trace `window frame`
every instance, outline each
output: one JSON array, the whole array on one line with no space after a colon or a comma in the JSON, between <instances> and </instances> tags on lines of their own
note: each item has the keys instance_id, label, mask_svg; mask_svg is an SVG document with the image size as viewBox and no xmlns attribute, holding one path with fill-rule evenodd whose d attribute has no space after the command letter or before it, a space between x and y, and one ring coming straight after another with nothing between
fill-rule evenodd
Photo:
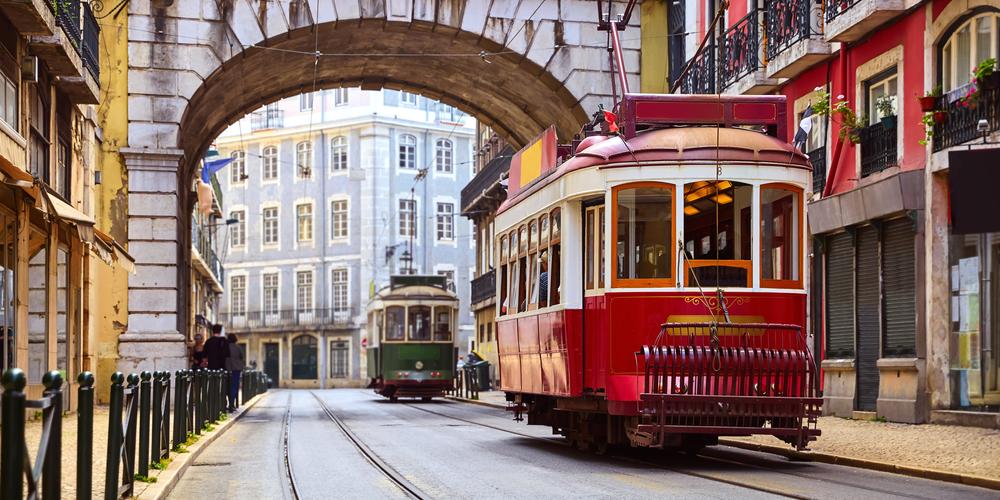
<instances>
[{"instance_id":1,"label":"window frame","mask_svg":"<svg viewBox=\"0 0 1000 500\"><path fill-rule=\"evenodd\" d=\"M877 108L877 100L872 98L872 91L877 88L884 87L888 96L889 82L895 78L896 93L891 95L895 98L894 103L894 110L896 114L891 116L898 116L901 98L900 94L902 82L898 66L894 66L878 73L867 79L863 82L865 103L865 113L868 117L868 122L865 126L870 126L880 123L881 116L879 114Z\"/></svg>"},{"instance_id":2,"label":"window frame","mask_svg":"<svg viewBox=\"0 0 1000 500\"><path fill-rule=\"evenodd\" d=\"M408 198L399 198L398 211L399 226L398 229L398 236L407 238L411 237L416 238L417 234L417 200ZM404 213L403 203L410 204L409 208Z\"/></svg>"},{"instance_id":3,"label":"window frame","mask_svg":"<svg viewBox=\"0 0 1000 500\"><path fill-rule=\"evenodd\" d=\"M245 249L247 244L246 233L246 210L241 208L241 209L230 210L229 217L238 221L230 229L230 248L235 249ZM237 235L239 236L238 241L237 240Z\"/></svg>"},{"instance_id":4,"label":"window frame","mask_svg":"<svg viewBox=\"0 0 1000 500\"><path fill-rule=\"evenodd\" d=\"M350 311L350 273L348 268L333 268L331 271L331 310L335 313L343 311ZM343 299L343 307L337 302L341 295ZM337 280L339 273L343 273L344 280ZM342 287L341 291L338 287Z\"/></svg>"},{"instance_id":5,"label":"window frame","mask_svg":"<svg viewBox=\"0 0 1000 500\"><path fill-rule=\"evenodd\" d=\"M417 148L418 142L416 136L406 133L399 135L397 147L397 169L407 171L417 171Z\"/></svg>"},{"instance_id":6,"label":"window frame","mask_svg":"<svg viewBox=\"0 0 1000 500\"><path fill-rule=\"evenodd\" d=\"M296 180L307 180L312 179L314 170L313 167L313 149L311 140L304 140L296 143Z\"/></svg>"},{"instance_id":7,"label":"window frame","mask_svg":"<svg viewBox=\"0 0 1000 500\"><path fill-rule=\"evenodd\" d=\"M671 202L669 212L671 216L670 241L667 246L673 253L676 249L677 233L677 210L678 202L676 194L677 190L677 184L654 181L641 181L637 182L630 182L613 186L611 190L611 241L617 252L618 230L618 198L621 190L643 188L656 188L668 190L671 194ZM671 278L618 278L618 261L617 256L611 259L612 263L611 270L611 288L660 288L676 286L677 280L677 264L675 255L671 255Z\"/></svg>"},{"instance_id":8,"label":"window frame","mask_svg":"<svg viewBox=\"0 0 1000 500\"><path fill-rule=\"evenodd\" d=\"M349 170L349 144L346 136L341 135L331 138L330 143L330 171L331 175L345 173Z\"/></svg>"},{"instance_id":9,"label":"window frame","mask_svg":"<svg viewBox=\"0 0 1000 500\"><path fill-rule=\"evenodd\" d=\"M315 279L313 270L303 269L295 271L296 283L296 314L302 314L304 313L309 314L315 312ZM308 301L308 307L303 307L304 299ZM304 296L303 291L307 288L307 292ZM302 279L307 276L307 280Z\"/></svg>"},{"instance_id":10,"label":"window frame","mask_svg":"<svg viewBox=\"0 0 1000 500\"><path fill-rule=\"evenodd\" d=\"M344 199L334 199L330 200L330 238L331 242L341 241L349 239L350 235L350 199L342 198ZM337 204L343 204L344 209L341 211L336 210ZM341 227L343 230L343 234L340 234Z\"/></svg>"},{"instance_id":11,"label":"window frame","mask_svg":"<svg viewBox=\"0 0 1000 500\"><path fill-rule=\"evenodd\" d=\"M757 211L757 218L763 225L763 190L768 189L779 189L794 192L797 196L797 202L793 209L798 219L796 238L796 244L798 248L797 257L798 278L794 280L763 279L763 254L765 250L762 229L758 228L757 237L760 241L759 254L754 257L760 263L756 266L759 270L761 288L798 289L802 289L804 281L803 279L805 250L804 235L804 189L789 183L777 182L759 184L758 189L758 206L754 207Z\"/></svg>"},{"instance_id":12,"label":"window frame","mask_svg":"<svg viewBox=\"0 0 1000 500\"><path fill-rule=\"evenodd\" d=\"M956 47L953 42L958 32L966 25L970 25L970 54L974 59L976 51L974 47L976 43L975 28L975 20L982 17L993 16L995 20L994 29L992 37L993 51L991 57L1000 58L1000 10L990 6L981 6L969 10L965 15L957 19L946 29L935 43L934 49L936 60L936 82L941 85L944 94L963 88L971 82L971 76L963 83L947 88L950 82L945 83L945 66L944 53L947 46L952 43L951 52L952 56L948 62L948 75L957 82L960 81L958 75ZM970 71L974 70L978 62L970 63Z\"/></svg>"},{"instance_id":13,"label":"window frame","mask_svg":"<svg viewBox=\"0 0 1000 500\"><path fill-rule=\"evenodd\" d=\"M454 221L455 211L455 204L450 202L436 202L435 220L436 224L435 233L436 241L441 242L453 242L456 240L455 235L455 225ZM443 212L442 208L448 208Z\"/></svg>"},{"instance_id":14,"label":"window frame","mask_svg":"<svg viewBox=\"0 0 1000 500\"><path fill-rule=\"evenodd\" d=\"M454 174L454 143L448 139L443 138L435 140L435 171L444 174Z\"/></svg>"},{"instance_id":15,"label":"window frame","mask_svg":"<svg viewBox=\"0 0 1000 500\"><path fill-rule=\"evenodd\" d=\"M344 106L349 105L349 99L348 88L344 87L333 88L333 102L335 107Z\"/></svg>"},{"instance_id":16,"label":"window frame","mask_svg":"<svg viewBox=\"0 0 1000 500\"><path fill-rule=\"evenodd\" d=\"M234 186L239 185L245 185L246 181L246 152L243 150L235 150L230 153L230 158L233 158L230 174L230 185Z\"/></svg>"},{"instance_id":17,"label":"window frame","mask_svg":"<svg viewBox=\"0 0 1000 500\"><path fill-rule=\"evenodd\" d=\"M297 243L309 243L314 241L314 235L315 231L313 202L304 202L296 204L296 239ZM308 238L303 238L303 223L307 226L308 232ZM309 213L305 214L302 213L302 208L307 208Z\"/></svg>"},{"instance_id":18,"label":"window frame","mask_svg":"<svg viewBox=\"0 0 1000 500\"><path fill-rule=\"evenodd\" d=\"M265 247L276 247L280 245L280 206L276 205L271 206L266 206L261 208L261 215L262 221L261 232L261 244ZM268 221L267 211L273 210L275 215L273 219L274 229L274 237L273 241L269 241L268 236Z\"/></svg>"},{"instance_id":19,"label":"window frame","mask_svg":"<svg viewBox=\"0 0 1000 500\"><path fill-rule=\"evenodd\" d=\"M235 274L230 276L229 299L229 310L230 316L235 316L244 317L247 313L247 275L243 274ZM239 281L242 286L236 287L237 281ZM238 297L242 300L237 301Z\"/></svg>"},{"instance_id":20,"label":"window frame","mask_svg":"<svg viewBox=\"0 0 1000 500\"><path fill-rule=\"evenodd\" d=\"M274 145L263 146L261 150L261 183L275 183L279 181L280 177L280 151L278 146ZM269 177L267 173L273 165L274 175ZM269 155L269 151L273 151L273 155Z\"/></svg>"},{"instance_id":21,"label":"window frame","mask_svg":"<svg viewBox=\"0 0 1000 500\"><path fill-rule=\"evenodd\" d=\"M405 91L400 91L400 97L399 101L401 105L415 107L418 105L418 101L417 94L409 92L404 90Z\"/></svg>"}]
</instances>

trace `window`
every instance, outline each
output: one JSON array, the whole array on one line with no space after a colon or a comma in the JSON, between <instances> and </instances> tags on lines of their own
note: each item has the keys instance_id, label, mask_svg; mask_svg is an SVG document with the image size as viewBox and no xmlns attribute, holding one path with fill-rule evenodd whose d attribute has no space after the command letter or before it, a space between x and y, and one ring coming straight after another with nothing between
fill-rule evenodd
<instances>
[{"instance_id":1,"label":"window","mask_svg":"<svg viewBox=\"0 0 1000 500\"><path fill-rule=\"evenodd\" d=\"M399 200L399 236L410 237L416 234L415 220L416 212L416 200Z\"/></svg>"},{"instance_id":2,"label":"window","mask_svg":"<svg viewBox=\"0 0 1000 500\"><path fill-rule=\"evenodd\" d=\"M349 237L349 204L348 200L335 200L331 202L331 238L336 239L345 239Z\"/></svg>"},{"instance_id":3,"label":"window","mask_svg":"<svg viewBox=\"0 0 1000 500\"><path fill-rule=\"evenodd\" d=\"M437 230L437 240L454 240L454 233L453 229L454 219L454 205L451 203L437 203L437 212L436 216Z\"/></svg>"},{"instance_id":4,"label":"window","mask_svg":"<svg viewBox=\"0 0 1000 500\"><path fill-rule=\"evenodd\" d=\"M437 275L446 277L446 288L449 290L454 292L456 290L455 283L455 270L437 270Z\"/></svg>"},{"instance_id":5,"label":"window","mask_svg":"<svg viewBox=\"0 0 1000 500\"><path fill-rule=\"evenodd\" d=\"M898 111L897 91L898 81L895 68L888 72L881 74L870 80L866 83L867 93L867 111L869 118L869 126L879 122L882 118L896 115ZM883 113L879 105L883 101L887 102L891 105L892 113Z\"/></svg>"},{"instance_id":6,"label":"window","mask_svg":"<svg viewBox=\"0 0 1000 500\"><path fill-rule=\"evenodd\" d=\"M796 287L800 286L801 238L801 217L802 209L801 190L795 187L778 184L762 185L760 197L761 203L761 284L765 287Z\"/></svg>"},{"instance_id":7,"label":"window","mask_svg":"<svg viewBox=\"0 0 1000 500\"><path fill-rule=\"evenodd\" d=\"M68 138L60 137L57 144L57 169L53 181L53 190L62 196L65 200L70 201L71 197L70 181L72 164L72 155Z\"/></svg>"},{"instance_id":8,"label":"window","mask_svg":"<svg viewBox=\"0 0 1000 500\"><path fill-rule=\"evenodd\" d=\"M313 109L313 99L314 97L312 93L304 93L299 95L299 105L300 111L305 111Z\"/></svg>"},{"instance_id":9,"label":"window","mask_svg":"<svg viewBox=\"0 0 1000 500\"><path fill-rule=\"evenodd\" d=\"M549 305L556 305L560 304L561 285L561 246L560 241L561 213L560 209L554 209L551 214L551 227L549 253L549 275L548 279L549 297Z\"/></svg>"},{"instance_id":10,"label":"window","mask_svg":"<svg viewBox=\"0 0 1000 500\"><path fill-rule=\"evenodd\" d=\"M601 289L605 286L604 269L605 208L601 206L596 206L586 209L585 232L585 282L587 290Z\"/></svg>"},{"instance_id":11,"label":"window","mask_svg":"<svg viewBox=\"0 0 1000 500\"><path fill-rule=\"evenodd\" d=\"M238 184L242 183L246 180L245 153L244 151L239 150L231 153L231 157L233 160L230 169L231 178L230 179L231 184Z\"/></svg>"},{"instance_id":12,"label":"window","mask_svg":"<svg viewBox=\"0 0 1000 500\"><path fill-rule=\"evenodd\" d=\"M269 146L264 148L261 156L262 168L262 180L266 181L278 179L278 151L276 146Z\"/></svg>"},{"instance_id":13,"label":"window","mask_svg":"<svg viewBox=\"0 0 1000 500\"><path fill-rule=\"evenodd\" d=\"M30 120L30 164L31 174L47 183L49 182L50 152L50 125L48 85L40 82L33 86L33 98L30 102L31 107Z\"/></svg>"},{"instance_id":14,"label":"window","mask_svg":"<svg viewBox=\"0 0 1000 500\"><path fill-rule=\"evenodd\" d=\"M338 88L333 90L333 100L335 106L344 106L348 104L348 88Z\"/></svg>"},{"instance_id":15,"label":"window","mask_svg":"<svg viewBox=\"0 0 1000 500\"><path fill-rule=\"evenodd\" d=\"M615 187L612 192L615 225L613 227L615 250L613 277L616 286L651 286L668 284L673 281L673 212L674 186L655 183L639 183Z\"/></svg>"},{"instance_id":16,"label":"window","mask_svg":"<svg viewBox=\"0 0 1000 500\"><path fill-rule=\"evenodd\" d=\"M528 278L529 274L528 265L527 244L528 238L526 225L522 224L518 230L517 245L518 251L516 255L517 259L515 263L516 280L512 285L516 287L517 307L517 312L523 312L527 310L528 294Z\"/></svg>"},{"instance_id":17,"label":"window","mask_svg":"<svg viewBox=\"0 0 1000 500\"><path fill-rule=\"evenodd\" d=\"M305 203L296 206L297 226L297 240L300 242L308 242L313 240L313 204Z\"/></svg>"},{"instance_id":18,"label":"window","mask_svg":"<svg viewBox=\"0 0 1000 500\"><path fill-rule=\"evenodd\" d=\"M232 276L230 279L230 310L231 316L244 316L246 313L246 276Z\"/></svg>"},{"instance_id":19,"label":"window","mask_svg":"<svg viewBox=\"0 0 1000 500\"><path fill-rule=\"evenodd\" d=\"M235 210L230 212L230 218L238 221L230 227L231 247L236 248L243 248L246 244L246 231L245 210Z\"/></svg>"},{"instance_id":20,"label":"window","mask_svg":"<svg viewBox=\"0 0 1000 500\"><path fill-rule=\"evenodd\" d=\"M263 306L263 312L267 315L276 315L279 311L279 277L278 273L267 273L262 276L263 286L263 298L262 302Z\"/></svg>"},{"instance_id":21,"label":"window","mask_svg":"<svg viewBox=\"0 0 1000 500\"><path fill-rule=\"evenodd\" d=\"M435 308L435 312L434 341L451 341L451 309L446 306L439 306Z\"/></svg>"},{"instance_id":22,"label":"window","mask_svg":"<svg viewBox=\"0 0 1000 500\"><path fill-rule=\"evenodd\" d=\"M276 245L279 243L278 220L278 207L269 207L262 210L263 228L263 245Z\"/></svg>"},{"instance_id":23,"label":"window","mask_svg":"<svg viewBox=\"0 0 1000 500\"><path fill-rule=\"evenodd\" d=\"M304 141L297 144L296 149L296 167L297 177L300 179L309 179L312 175L312 144L308 141Z\"/></svg>"},{"instance_id":24,"label":"window","mask_svg":"<svg viewBox=\"0 0 1000 500\"><path fill-rule=\"evenodd\" d=\"M404 340L405 333L404 328L405 321L404 310L403 306L391 306L386 308L386 319L385 340L389 341L398 340Z\"/></svg>"},{"instance_id":25,"label":"window","mask_svg":"<svg viewBox=\"0 0 1000 500\"><path fill-rule=\"evenodd\" d=\"M987 59L998 57L998 25L1000 25L1000 16L993 12L972 17L954 28L940 49L941 79L942 91L947 92L963 87L971 81L971 74L979 63Z\"/></svg>"},{"instance_id":26,"label":"window","mask_svg":"<svg viewBox=\"0 0 1000 500\"><path fill-rule=\"evenodd\" d=\"M344 341L332 341L330 344L330 378L348 378L349 374L349 368L348 364L349 356L349 351L348 342Z\"/></svg>"},{"instance_id":27,"label":"window","mask_svg":"<svg viewBox=\"0 0 1000 500\"><path fill-rule=\"evenodd\" d=\"M348 170L348 162L347 139L343 136L339 136L332 139L330 145L331 169L334 172L340 172Z\"/></svg>"},{"instance_id":28,"label":"window","mask_svg":"<svg viewBox=\"0 0 1000 500\"><path fill-rule=\"evenodd\" d=\"M499 247L499 297L497 303L499 310L499 315L503 315L507 314L508 302L508 256L508 240L506 235L500 236Z\"/></svg>"},{"instance_id":29,"label":"window","mask_svg":"<svg viewBox=\"0 0 1000 500\"><path fill-rule=\"evenodd\" d=\"M706 180L689 183L684 186L684 235L685 241L684 276L685 286L724 286L751 287L752 258L751 249L752 186L727 180L711 181Z\"/></svg>"},{"instance_id":30,"label":"window","mask_svg":"<svg viewBox=\"0 0 1000 500\"><path fill-rule=\"evenodd\" d=\"M296 274L296 310L300 313L311 313L313 309L313 271L298 271Z\"/></svg>"},{"instance_id":31,"label":"window","mask_svg":"<svg viewBox=\"0 0 1000 500\"><path fill-rule=\"evenodd\" d=\"M292 340L292 379L314 379L318 378L317 371L318 360L317 351L317 342L316 338L309 335L302 335Z\"/></svg>"},{"instance_id":32,"label":"window","mask_svg":"<svg viewBox=\"0 0 1000 500\"><path fill-rule=\"evenodd\" d=\"M408 309L408 340L413 341L427 341L431 340L431 308L427 306L410 306Z\"/></svg>"},{"instance_id":33,"label":"window","mask_svg":"<svg viewBox=\"0 0 1000 500\"><path fill-rule=\"evenodd\" d=\"M417 95L406 91L401 91L400 101L403 105L416 106L417 104Z\"/></svg>"},{"instance_id":34,"label":"window","mask_svg":"<svg viewBox=\"0 0 1000 500\"><path fill-rule=\"evenodd\" d=\"M451 173L453 170L453 146L451 141L446 139L440 139L436 141L435 152L435 163L436 171L446 173Z\"/></svg>"},{"instance_id":35,"label":"window","mask_svg":"<svg viewBox=\"0 0 1000 500\"><path fill-rule=\"evenodd\" d=\"M334 269L332 272L332 305L335 312L347 311L349 308L348 285L348 269Z\"/></svg>"},{"instance_id":36,"label":"window","mask_svg":"<svg viewBox=\"0 0 1000 500\"><path fill-rule=\"evenodd\" d=\"M20 130L18 117L19 101L18 85L20 68L17 52L18 33L5 17L0 17L0 120L16 131Z\"/></svg>"},{"instance_id":37,"label":"window","mask_svg":"<svg viewBox=\"0 0 1000 500\"><path fill-rule=\"evenodd\" d=\"M400 136L399 143L398 168L402 169L415 169L416 157L416 138L409 134Z\"/></svg>"}]
</instances>

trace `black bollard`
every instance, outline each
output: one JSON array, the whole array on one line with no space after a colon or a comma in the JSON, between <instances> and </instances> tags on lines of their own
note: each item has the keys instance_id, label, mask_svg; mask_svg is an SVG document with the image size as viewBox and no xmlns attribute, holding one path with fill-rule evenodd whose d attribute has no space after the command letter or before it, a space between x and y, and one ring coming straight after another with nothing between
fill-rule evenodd
<instances>
[{"instance_id":1,"label":"black bollard","mask_svg":"<svg viewBox=\"0 0 1000 500\"><path fill-rule=\"evenodd\" d=\"M76 492L77 498L88 499L92 497L93 448L94 394L94 387L95 377L91 372L85 371L77 376L78 384L78 416L77 461Z\"/></svg>"}]
</instances>

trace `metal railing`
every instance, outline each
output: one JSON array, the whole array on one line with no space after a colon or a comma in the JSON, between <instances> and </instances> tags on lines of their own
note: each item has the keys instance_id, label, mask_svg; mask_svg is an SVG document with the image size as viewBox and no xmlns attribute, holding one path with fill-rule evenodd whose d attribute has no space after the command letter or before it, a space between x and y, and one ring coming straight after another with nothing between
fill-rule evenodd
<instances>
[{"instance_id":1,"label":"metal railing","mask_svg":"<svg viewBox=\"0 0 1000 500\"><path fill-rule=\"evenodd\" d=\"M715 93L716 85L716 48L714 44L708 44L703 51L696 56L690 63L688 71L679 84L681 94L710 94Z\"/></svg>"},{"instance_id":2,"label":"metal railing","mask_svg":"<svg viewBox=\"0 0 1000 500\"><path fill-rule=\"evenodd\" d=\"M176 397L172 406L170 397L171 373L163 372L124 375L118 371L111 376L111 395L109 407L107 460L105 472L105 500L114 500L131 497L137 480L145 480L151 466L162 467L171 450L181 451L194 434L207 430L210 423L220 421L225 413L229 374L226 370L179 370L173 378ZM3 372L2 381L4 390L0 400L3 426L0 430L0 499L21 499L26 491L29 498L60 498L63 478L61 469L63 380L59 371L46 372L42 380L45 389L40 400L28 400L24 391L28 379L22 370L14 368ZM76 446L76 498L93 498L94 376L89 371L79 374ZM28 408L42 412L42 430L39 450L32 463L25 438L25 426ZM246 402L267 391L266 376L261 372L250 370L242 373L242 401ZM170 425L172 408L174 426Z\"/></svg>"},{"instance_id":3,"label":"metal railing","mask_svg":"<svg viewBox=\"0 0 1000 500\"><path fill-rule=\"evenodd\" d=\"M751 74L760 67L759 60L760 43L758 33L758 10L754 7L747 15L724 32L721 44L719 69L720 77L720 87L724 90L745 76Z\"/></svg>"},{"instance_id":4,"label":"metal railing","mask_svg":"<svg viewBox=\"0 0 1000 500\"><path fill-rule=\"evenodd\" d=\"M247 311L240 314L231 312L219 313L219 321L224 324L230 329L236 330L256 328L273 328L290 326L343 327L349 327L353 325L352 317L356 314L353 308L340 309L336 308L314 308L300 310L296 309L269 311Z\"/></svg>"},{"instance_id":5,"label":"metal railing","mask_svg":"<svg viewBox=\"0 0 1000 500\"><path fill-rule=\"evenodd\" d=\"M861 153L861 176L864 177L884 170L897 164L897 132L895 128L886 128L880 121L863 129L859 132Z\"/></svg>"},{"instance_id":6,"label":"metal railing","mask_svg":"<svg viewBox=\"0 0 1000 500\"><path fill-rule=\"evenodd\" d=\"M824 0L825 19L827 23L833 20L841 14L860 2L862 0Z\"/></svg>"},{"instance_id":7,"label":"metal railing","mask_svg":"<svg viewBox=\"0 0 1000 500\"><path fill-rule=\"evenodd\" d=\"M93 13L90 2L83 5L82 40L81 54L83 61L84 67L88 70L95 80L99 81L100 70L99 65L99 49L100 27Z\"/></svg>"},{"instance_id":8,"label":"metal railing","mask_svg":"<svg viewBox=\"0 0 1000 500\"><path fill-rule=\"evenodd\" d=\"M808 153L812 169L812 182L813 186L812 191L815 193L821 193L825 190L826 174L826 147L820 147Z\"/></svg>"},{"instance_id":9,"label":"metal railing","mask_svg":"<svg viewBox=\"0 0 1000 500\"><path fill-rule=\"evenodd\" d=\"M274 108L266 108L252 113L251 114L251 131L279 128L283 128L283 119L284 113L282 109Z\"/></svg>"},{"instance_id":10,"label":"metal railing","mask_svg":"<svg viewBox=\"0 0 1000 500\"><path fill-rule=\"evenodd\" d=\"M943 107L947 117L942 123L934 124L933 151L936 152L972 141L981 140L983 135L977 128L979 120L984 119L989 123L988 132L992 133L1000 129L1000 89L979 89L979 95L974 105L965 106L957 99L950 102L947 96L943 98L946 102ZM964 91L955 94L965 95Z\"/></svg>"},{"instance_id":11,"label":"metal railing","mask_svg":"<svg viewBox=\"0 0 1000 500\"><path fill-rule=\"evenodd\" d=\"M495 296L495 280L496 274L495 270L491 270L473 279L471 283L471 302L474 304L487 300Z\"/></svg>"},{"instance_id":12,"label":"metal railing","mask_svg":"<svg viewBox=\"0 0 1000 500\"><path fill-rule=\"evenodd\" d=\"M460 203L463 210L469 209L471 204L482 194L490 190L494 185L498 184L503 174L508 171L510 164L510 156L513 150L510 148L504 148L500 155L494 158L484 166L482 170L477 173L461 191Z\"/></svg>"},{"instance_id":13,"label":"metal railing","mask_svg":"<svg viewBox=\"0 0 1000 500\"><path fill-rule=\"evenodd\" d=\"M57 25L63 28L73 46L80 50L82 36L81 29L81 2L78 0L50 0L48 3L56 18Z\"/></svg>"},{"instance_id":14,"label":"metal railing","mask_svg":"<svg viewBox=\"0 0 1000 500\"><path fill-rule=\"evenodd\" d=\"M224 283L224 269L214 247L214 243L216 239L212 237L211 229L206 228L198 224L196 221L192 220L192 245L198 252L216 278L220 283Z\"/></svg>"},{"instance_id":15,"label":"metal railing","mask_svg":"<svg viewBox=\"0 0 1000 500\"><path fill-rule=\"evenodd\" d=\"M812 0L768 0L765 14L765 30L766 40L765 51L767 59L771 60L789 48L798 41L808 38L812 32L811 27L811 8Z\"/></svg>"}]
</instances>

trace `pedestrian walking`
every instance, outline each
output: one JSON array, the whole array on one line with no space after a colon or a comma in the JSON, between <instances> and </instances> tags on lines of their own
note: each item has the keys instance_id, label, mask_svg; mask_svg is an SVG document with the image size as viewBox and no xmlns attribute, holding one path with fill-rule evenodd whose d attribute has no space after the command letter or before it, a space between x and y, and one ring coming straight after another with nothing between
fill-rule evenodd
<instances>
[{"instance_id":1,"label":"pedestrian walking","mask_svg":"<svg viewBox=\"0 0 1000 500\"><path fill-rule=\"evenodd\" d=\"M213 370L226 369L226 359L229 355L228 341L222 334L222 324L216 324L212 326L213 336L205 342L204 351L207 358L207 368Z\"/></svg>"},{"instance_id":2,"label":"pedestrian walking","mask_svg":"<svg viewBox=\"0 0 1000 500\"><path fill-rule=\"evenodd\" d=\"M245 362L242 350L237 343L237 336L231 333L227 335L229 352L229 356L226 360L226 367L230 374L229 399L229 412L235 412L237 408L236 404L240 386L241 374L245 367Z\"/></svg>"},{"instance_id":3,"label":"pedestrian walking","mask_svg":"<svg viewBox=\"0 0 1000 500\"><path fill-rule=\"evenodd\" d=\"M194 370L198 370L207 368L207 358L204 349L205 340L203 334L195 334L195 344L192 349L191 362L191 368Z\"/></svg>"}]
</instances>

